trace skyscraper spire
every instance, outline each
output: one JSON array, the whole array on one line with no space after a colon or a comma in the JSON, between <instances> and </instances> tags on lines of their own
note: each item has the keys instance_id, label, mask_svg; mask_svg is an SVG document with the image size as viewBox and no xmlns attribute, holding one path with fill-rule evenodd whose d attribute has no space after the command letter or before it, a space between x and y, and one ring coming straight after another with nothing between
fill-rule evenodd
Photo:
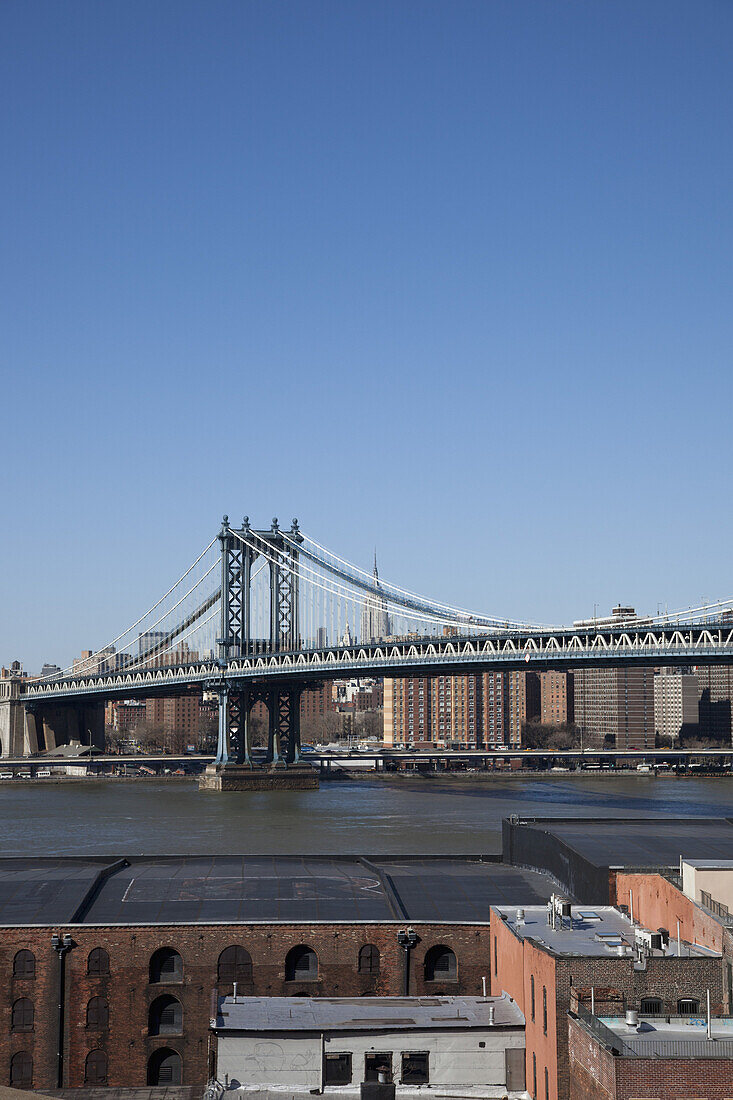
<instances>
[{"instance_id":1,"label":"skyscraper spire","mask_svg":"<svg viewBox=\"0 0 733 1100\"><path fill-rule=\"evenodd\" d=\"M368 644L389 636L391 632L390 618L387 603L382 591L379 581L376 545L374 555L373 578L373 588L374 594L366 597L362 606L361 617L361 641Z\"/></svg>"}]
</instances>

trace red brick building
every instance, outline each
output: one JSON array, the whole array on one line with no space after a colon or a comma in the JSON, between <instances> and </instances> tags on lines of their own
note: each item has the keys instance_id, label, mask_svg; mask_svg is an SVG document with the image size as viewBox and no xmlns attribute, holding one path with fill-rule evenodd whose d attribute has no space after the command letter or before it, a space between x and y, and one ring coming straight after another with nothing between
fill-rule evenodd
<instances>
[{"instance_id":1,"label":"red brick building","mask_svg":"<svg viewBox=\"0 0 733 1100\"><path fill-rule=\"evenodd\" d=\"M729 1021L712 1020L713 1042L707 1040L705 1028L684 1018L669 1023L643 1019L637 1029L619 1020L600 1020L583 1013L579 1017L571 1013L568 1023L568 1035L570 1066L570 1100L683 1100L730 1100L733 1086L733 1031Z\"/></svg>"},{"instance_id":2,"label":"red brick building","mask_svg":"<svg viewBox=\"0 0 733 1100\"><path fill-rule=\"evenodd\" d=\"M625 915L607 906L572 906L574 916L572 928L567 918L561 928L553 929L548 922L548 910L541 908L492 907L490 912L491 934L491 994L506 991L516 1000L526 1019L526 1062L527 1088L534 1100L567 1100L570 1095L570 1068L568 1046L568 1011L580 1005L602 1007L610 1014L623 1014L626 1008L640 1009L643 998L659 997L665 1012L676 1012L682 1002L704 998L706 989L711 991L713 1011L722 1012L725 999L723 961L719 953L705 951L687 943L682 945L682 957L677 956L675 943L670 940L666 955L659 951L645 958L642 968L634 951L635 927ZM630 948L630 953L617 954L623 944Z\"/></svg>"},{"instance_id":3,"label":"red brick building","mask_svg":"<svg viewBox=\"0 0 733 1100\"><path fill-rule=\"evenodd\" d=\"M548 670L539 673L540 693L540 722L544 725L563 725L574 722L573 674L552 670Z\"/></svg>"},{"instance_id":4,"label":"red brick building","mask_svg":"<svg viewBox=\"0 0 733 1100\"><path fill-rule=\"evenodd\" d=\"M426 744L442 748L452 745L475 747L503 745L521 746L523 724L539 716L540 703L539 678L535 672L505 671L451 676L436 676L392 679L387 677L384 682L384 740L386 745Z\"/></svg>"}]
</instances>

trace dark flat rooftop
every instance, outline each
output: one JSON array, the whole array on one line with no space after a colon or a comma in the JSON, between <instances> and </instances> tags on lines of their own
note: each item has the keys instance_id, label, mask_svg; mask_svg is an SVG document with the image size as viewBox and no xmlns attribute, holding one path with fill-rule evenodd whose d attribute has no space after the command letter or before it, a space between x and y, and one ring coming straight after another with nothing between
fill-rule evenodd
<instances>
[{"instance_id":1,"label":"dark flat rooftop","mask_svg":"<svg viewBox=\"0 0 733 1100\"><path fill-rule=\"evenodd\" d=\"M133 924L349 921L392 921L487 922L490 904L542 905L554 890L550 877L540 873L471 857L398 859L346 857L237 856L181 857L102 858L98 860L0 858L0 925L37 924Z\"/></svg>"},{"instance_id":2,"label":"dark flat rooftop","mask_svg":"<svg viewBox=\"0 0 733 1100\"><path fill-rule=\"evenodd\" d=\"M680 856L690 859L733 859L733 820L728 818L671 818L654 816L649 819L522 819L521 824L555 837L597 867L621 868L679 867Z\"/></svg>"}]
</instances>

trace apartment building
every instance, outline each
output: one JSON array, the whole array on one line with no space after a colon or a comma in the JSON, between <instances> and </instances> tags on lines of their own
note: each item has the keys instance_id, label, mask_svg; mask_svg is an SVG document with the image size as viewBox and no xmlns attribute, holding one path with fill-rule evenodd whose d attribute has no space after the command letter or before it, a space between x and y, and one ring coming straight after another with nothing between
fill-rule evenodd
<instances>
[{"instance_id":1,"label":"apartment building","mask_svg":"<svg viewBox=\"0 0 733 1100\"><path fill-rule=\"evenodd\" d=\"M586 743L602 747L606 738L610 739L618 749L636 749L653 748L655 744L654 705L654 668L634 667L612 668L580 668L573 672L575 721L583 733Z\"/></svg>"},{"instance_id":2,"label":"apartment building","mask_svg":"<svg viewBox=\"0 0 733 1100\"><path fill-rule=\"evenodd\" d=\"M539 679L535 673L518 671L395 679L387 678L384 682L384 739L386 745L429 744L444 748L453 745L481 746L520 745L523 724L539 715Z\"/></svg>"}]
</instances>

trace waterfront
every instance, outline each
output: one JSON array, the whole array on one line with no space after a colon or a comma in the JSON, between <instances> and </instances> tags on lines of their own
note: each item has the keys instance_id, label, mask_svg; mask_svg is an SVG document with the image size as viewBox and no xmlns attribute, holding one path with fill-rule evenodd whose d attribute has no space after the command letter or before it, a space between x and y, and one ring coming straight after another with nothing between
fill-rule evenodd
<instances>
[{"instance_id":1,"label":"waterfront","mask_svg":"<svg viewBox=\"0 0 733 1100\"><path fill-rule=\"evenodd\" d=\"M502 818L514 812L526 816L652 817L656 815L729 816L732 807L730 780L710 778L680 780L642 776L587 777L557 777L497 779L473 785L434 778L405 779L399 786L372 781L324 783L319 791L224 794L199 793L195 782L108 783L101 781L61 784L14 784L0 789L0 832L5 856L108 854L240 854L335 853L372 854L405 853L464 854L499 853Z\"/></svg>"}]
</instances>

